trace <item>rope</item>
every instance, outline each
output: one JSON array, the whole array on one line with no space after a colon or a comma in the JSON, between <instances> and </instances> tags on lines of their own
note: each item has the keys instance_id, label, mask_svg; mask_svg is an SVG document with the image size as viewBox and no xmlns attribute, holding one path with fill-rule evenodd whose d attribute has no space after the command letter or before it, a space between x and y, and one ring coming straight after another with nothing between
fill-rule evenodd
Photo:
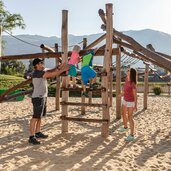
<instances>
[{"instance_id":1,"label":"rope","mask_svg":"<svg viewBox=\"0 0 171 171\"><path fill-rule=\"evenodd\" d=\"M19 38L15 36L8 32L8 31L5 30L3 31L12 37L22 42L33 46L41 48L40 47L40 46L26 41ZM73 45L68 46L68 48L71 48L75 46L75 44ZM80 42L76 44L80 44L79 45L83 43L83 41ZM61 48L63 47L59 45L58 47ZM53 46L52 48L54 48Z\"/></svg>"},{"instance_id":2,"label":"rope","mask_svg":"<svg viewBox=\"0 0 171 171\"><path fill-rule=\"evenodd\" d=\"M16 39L22 42L30 45L33 46L40 48L40 46L29 42L23 40L13 35L5 30L4 31L4 32Z\"/></svg>"}]
</instances>

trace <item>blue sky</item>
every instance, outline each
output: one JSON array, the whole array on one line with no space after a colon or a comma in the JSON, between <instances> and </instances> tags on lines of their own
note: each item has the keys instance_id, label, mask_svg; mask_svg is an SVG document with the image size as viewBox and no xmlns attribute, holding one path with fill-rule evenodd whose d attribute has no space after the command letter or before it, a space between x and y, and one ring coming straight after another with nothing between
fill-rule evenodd
<instances>
[{"instance_id":1,"label":"blue sky","mask_svg":"<svg viewBox=\"0 0 171 171\"><path fill-rule=\"evenodd\" d=\"M13 35L23 34L27 34L47 36L61 36L61 26L62 10L65 9L69 11L69 34L80 35L86 35L103 32L100 28L102 23L98 15L98 11L100 8L105 9L105 3L113 3L114 19L113 23L115 28L119 31L133 30L137 30L149 28L171 34L171 0L108 0L110 1L104 0L3 0L7 10L12 13L17 13L21 14L27 26L25 30L17 29L13 30Z\"/></svg>"}]
</instances>

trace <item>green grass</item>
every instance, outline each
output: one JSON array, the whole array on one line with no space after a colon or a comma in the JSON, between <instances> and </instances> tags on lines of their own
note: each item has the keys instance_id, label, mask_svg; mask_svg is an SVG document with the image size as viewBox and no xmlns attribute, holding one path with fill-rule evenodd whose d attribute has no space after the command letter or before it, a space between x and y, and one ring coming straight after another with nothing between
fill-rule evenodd
<instances>
[{"instance_id":1,"label":"green grass","mask_svg":"<svg viewBox=\"0 0 171 171\"><path fill-rule=\"evenodd\" d=\"M24 78L15 76L9 75L0 74L0 80L26 80Z\"/></svg>"},{"instance_id":2,"label":"green grass","mask_svg":"<svg viewBox=\"0 0 171 171\"><path fill-rule=\"evenodd\" d=\"M25 80L24 78L20 77L13 76L9 75L6 75L0 74L0 89L7 89L16 85L20 83Z\"/></svg>"}]
</instances>

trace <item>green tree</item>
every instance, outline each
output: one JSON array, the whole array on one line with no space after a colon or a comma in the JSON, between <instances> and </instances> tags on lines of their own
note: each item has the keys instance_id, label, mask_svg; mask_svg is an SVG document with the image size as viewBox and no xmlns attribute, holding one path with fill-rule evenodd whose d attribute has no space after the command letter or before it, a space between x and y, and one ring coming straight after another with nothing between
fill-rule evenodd
<instances>
[{"instance_id":1,"label":"green tree","mask_svg":"<svg viewBox=\"0 0 171 171\"><path fill-rule=\"evenodd\" d=\"M28 68L28 72L32 72L34 69L32 62L33 62L33 59L30 59L29 62Z\"/></svg>"},{"instance_id":2,"label":"green tree","mask_svg":"<svg viewBox=\"0 0 171 171\"><path fill-rule=\"evenodd\" d=\"M17 27L24 29L25 27L24 21L21 15L19 14L12 14L8 11L5 8L4 4L2 0L0 0L0 25L1 25L3 30L2 31L4 30L13 31L11 30Z\"/></svg>"},{"instance_id":3,"label":"green tree","mask_svg":"<svg viewBox=\"0 0 171 171\"><path fill-rule=\"evenodd\" d=\"M18 61L10 60L11 61L6 61L2 62L1 69L1 73L4 74L10 75L23 76L25 71L25 66L22 61Z\"/></svg>"},{"instance_id":4,"label":"green tree","mask_svg":"<svg viewBox=\"0 0 171 171\"><path fill-rule=\"evenodd\" d=\"M25 27L24 21L21 15L19 14L12 14L8 11L5 8L4 4L2 0L0 0L0 26L2 26L2 32L6 30L7 31L13 31L11 30L17 27L24 29ZM14 75L18 75L20 76L24 74L25 69L25 65L20 61L4 61L0 63L0 69L1 73L5 74ZM2 42L3 50L6 42ZM2 52L1 52L2 54L4 53Z\"/></svg>"}]
</instances>

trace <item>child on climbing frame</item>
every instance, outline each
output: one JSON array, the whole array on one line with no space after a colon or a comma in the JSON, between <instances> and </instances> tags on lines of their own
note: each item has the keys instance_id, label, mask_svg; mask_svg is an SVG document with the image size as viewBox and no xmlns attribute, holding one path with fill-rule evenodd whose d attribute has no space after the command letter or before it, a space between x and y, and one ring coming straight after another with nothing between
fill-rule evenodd
<instances>
[{"instance_id":1,"label":"child on climbing frame","mask_svg":"<svg viewBox=\"0 0 171 171\"><path fill-rule=\"evenodd\" d=\"M83 85L83 91L82 96L89 97L88 94L88 92L86 92L86 87L87 83L91 80L89 79L92 79L92 83L91 81L92 85L91 83L90 88L94 89L97 88L96 77L97 74L96 73L93 69L92 66L93 57L97 50L97 49L90 51L85 55L82 58L82 62L81 73Z\"/></svg>"},{"instance_id":2,"label":"child on climbing frame","mask_svg":"<svg viewBox=\"0 0 171 171\"><path fill-rule=\"evenodd\" d=\"M68 62L69 66L70 64L70 69L69 69L68 74L69 84L70 82L71 77L72 79L73 88L76 88L76 76L77 74L76 69L76 65L79 63L80 59L79 53L81 48L80 46L76 45L73 47L73 50L70 58ZM71 86L70 83L69 86Z\"/></svg>"}]
</instances>

